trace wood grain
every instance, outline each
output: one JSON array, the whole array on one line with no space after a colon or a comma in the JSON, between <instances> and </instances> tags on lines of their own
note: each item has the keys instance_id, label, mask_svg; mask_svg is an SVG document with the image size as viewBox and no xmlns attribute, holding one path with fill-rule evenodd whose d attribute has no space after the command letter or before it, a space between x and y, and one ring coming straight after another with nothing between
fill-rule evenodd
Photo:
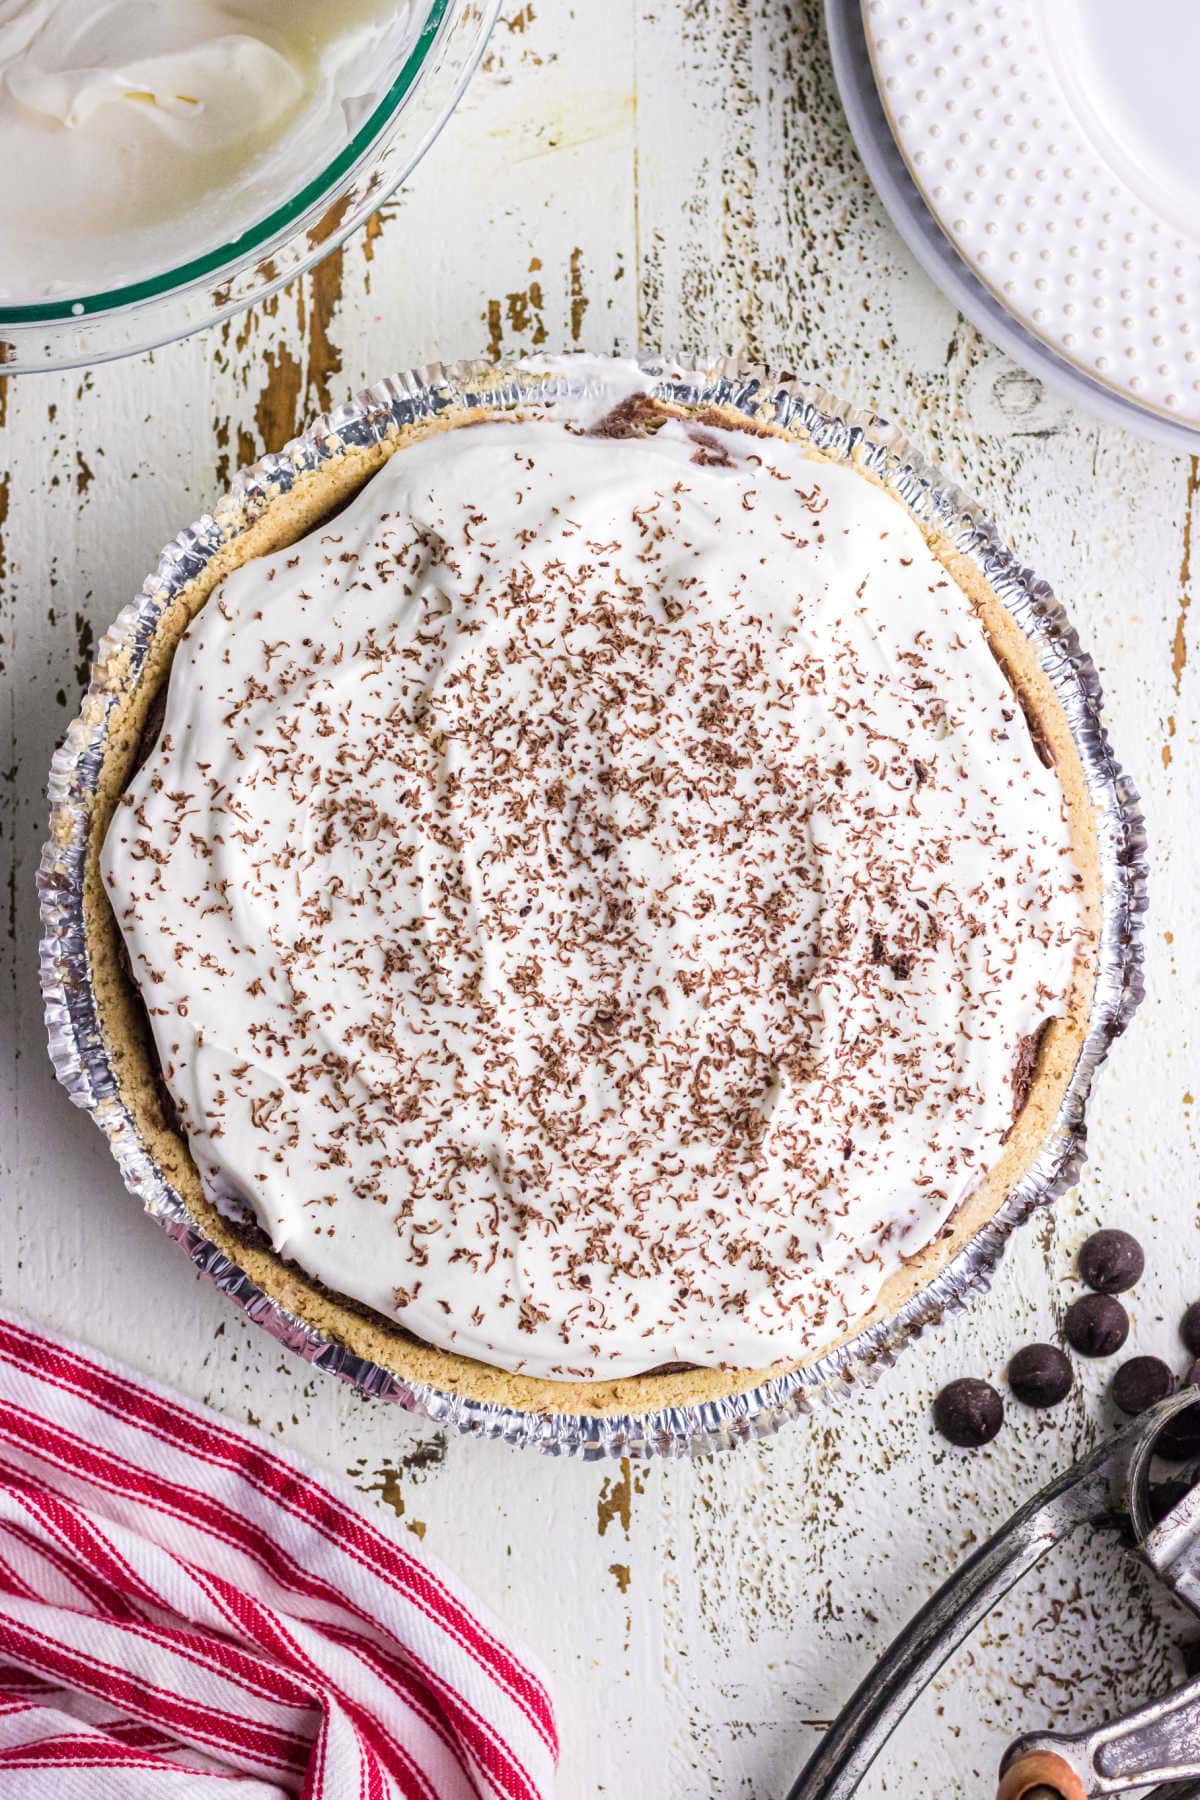
<instances>
[{"instance_id":1,"label":"wood grain","mask_svg":"<svg viewBox=\"0 0 1200 1800\"><path fill-rule=\"evenodd\" d=\"M358 238L297 285L219 332L87 374L0 381L0 853L4 858L0 1088L4 1298L343 1469L479 1589L548 1661L559 1698L565 1800L638 1792L650 1800L778 1796L870 1661L919 1600L1056 1464L1076 1456L1111 1423L1098 1365L1055 1416L1011 1412L997 1444L975 1458L937 1444L928 1419L931 1394L954 1374L998 1375L1018 1344L1055 1335L1079 1239L1097 1222L1132 1226L1147 1245L1149 1269L1133 1300L1136 1348L1181 1361L1175 1321L1199 1291L1194 994L1200 937L1194 825L1198 788L1194 582L1195 465L1078 414L1013 367L934 292L885 220L856 158L834 91L815 0L537 0L509 11L460 110L406 190ZM1101 666L1115 743L1144 791L1155 846L1148 1003L1098 1087L1088 1171L1078 1191L1020 1237L987 1300L909 1353L878 1392L740 1455L690 1465L606 1468L525 1457L447 1436L311 1375L231 1312L128 1200L98 1136L52 1083L37 995L33 872L44 831L44 775L101 633L169 537L207 504L241 462L279 444L309 415L393 368L490 351L651 347L738 351L806 368L901 420L986 505L1026 558L1055 583ZM1114 1547L1088 1543L1064 1551L1006 1604L939 1678L863 1795L991 1792L1002 1747L1019 1731L1094 1719L1170 1684L1182 1623Z\"/></svg>"}]
</instances>

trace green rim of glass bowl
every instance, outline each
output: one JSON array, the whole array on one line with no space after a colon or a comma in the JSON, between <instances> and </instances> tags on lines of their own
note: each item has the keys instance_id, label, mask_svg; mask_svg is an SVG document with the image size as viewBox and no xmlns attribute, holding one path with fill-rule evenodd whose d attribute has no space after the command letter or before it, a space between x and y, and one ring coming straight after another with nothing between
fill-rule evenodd
<instances>
[{"instance_id":1,"label":"green rim of glass bowl","mask_svg":"<svg viewBox=\"0 0 1200 1800\"><path fill-rule=\"evenodd\" d=\"M298 193L236 239L153 278L88 295L18 307L0 306L0 326L68 322L159 297L173 290L181 290L220 271L233 262L244 264L251 253L292 230L370 149L408 95L423 68L453 0L431 0L419 34L390 89L348 144Z\"/></svg>"}]
</instances>

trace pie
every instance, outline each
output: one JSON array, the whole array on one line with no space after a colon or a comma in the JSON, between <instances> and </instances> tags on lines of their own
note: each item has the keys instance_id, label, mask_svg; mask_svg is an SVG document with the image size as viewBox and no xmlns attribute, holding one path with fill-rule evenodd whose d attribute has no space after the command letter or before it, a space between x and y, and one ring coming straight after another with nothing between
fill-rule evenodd
<instances>
[{"instance_id":1,"label":"pie","mask_svg":"<svg viewBox=\"0 0 1200 1800\"><path fill-rule=\"evenodd\" d=\"M767 420L677 403L628 383L596 406L463 409L333 457L269 502L168 608L110 729L88 872L88 945L110 1062L142 1136L204 1233L283 1308L404 1379L524 1410L641 1413L739 1392L824 1355L926 1285L995 1212L1041 1151L1084 1040L1094 977L1100 888L1093 810L1067 718L1032 644L977 570L857 463L832 459Z\"/></svg>"}]
</instances>

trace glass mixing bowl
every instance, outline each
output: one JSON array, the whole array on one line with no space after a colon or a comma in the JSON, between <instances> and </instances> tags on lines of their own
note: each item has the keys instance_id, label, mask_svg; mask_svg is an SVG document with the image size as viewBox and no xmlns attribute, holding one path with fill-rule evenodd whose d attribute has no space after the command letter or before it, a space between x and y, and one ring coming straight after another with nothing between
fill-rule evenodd
<instances>
[{"instance_id":1,"label":"glass mixing bowl","mask_svg":"<svg viewBox=\"0 0 1200 1800\"><path fill-rule=\"evenodd\" d=\"M349 141L322 168L297 169L295 190L236 238L149 278L101 291L0 306L0 375L92 364L160 345L222 320L283 285L349 237L416 166L450 116L481 57L501 0L414 0L419 24L381 100Z\"/></svg>"}]
</instances>

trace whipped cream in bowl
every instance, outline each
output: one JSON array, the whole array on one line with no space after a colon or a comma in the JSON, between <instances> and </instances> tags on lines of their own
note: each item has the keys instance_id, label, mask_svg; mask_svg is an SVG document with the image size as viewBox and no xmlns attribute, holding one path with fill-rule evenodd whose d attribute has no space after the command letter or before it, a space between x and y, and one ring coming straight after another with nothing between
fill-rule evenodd
<instances>
[{"instance_id":1,"label":"whipped cream in bowl","mask_svg":"<svg viewBox=\"0 0 1200 1800\"><path fill-rule=\"evenodd\" d=\"M36 327L74 320L76 361L146 342L146 319L122 332L113 315L124 305L167 304L191 285L209 283L199 303L175 313L198 322L262 291L344 236L411 166L452 106L486 38L495 4L476 9L457 0L96 0L0 0L0 159L22 176L0 187L0 340L8 336L6 367L71 358L38 343ZM269 253L272 268L255 273L246 263Z\"/></svg>"}]
</instances>

